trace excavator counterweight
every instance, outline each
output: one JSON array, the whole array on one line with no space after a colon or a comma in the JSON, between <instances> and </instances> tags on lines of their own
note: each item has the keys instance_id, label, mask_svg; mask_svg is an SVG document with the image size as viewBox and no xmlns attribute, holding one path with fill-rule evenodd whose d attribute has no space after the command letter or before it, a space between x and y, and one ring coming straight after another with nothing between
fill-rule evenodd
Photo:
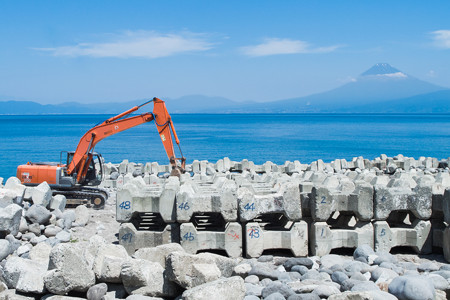
<instances>
[{"instance_id":1,"label":"excavator counterweight","mask_svg":"<svg viewBox=\"0 0 450 300\"><path fill-rule=\"evenodd\" d=\"M68 203L76 204L82 200L86 200L95 206L93 208L103 208L108 195L105 191L94 186L100 185L103 175L103 160L100 154L93 152L96 144L107 137L145 123L154 121L170 163L172 167L171 175L179 175L184 172L185 164L185 159L182 154L179 141L171 117L166 108L165 102L157 98L153 99L106 120L87 131L81 138L75 151L67 153L66 163L28 163L17 167L17 177L26 185L35 186L45 181L53 188L53 194L63 194L69 199ZM139 115L129 116L142 107L153 102L154 106L153 112L147 112ZM181 158L177 158L174 151L173 138L178 146L181 154ZM95 165L99 166L98 170Z\"/></svg>"}]
</instances>

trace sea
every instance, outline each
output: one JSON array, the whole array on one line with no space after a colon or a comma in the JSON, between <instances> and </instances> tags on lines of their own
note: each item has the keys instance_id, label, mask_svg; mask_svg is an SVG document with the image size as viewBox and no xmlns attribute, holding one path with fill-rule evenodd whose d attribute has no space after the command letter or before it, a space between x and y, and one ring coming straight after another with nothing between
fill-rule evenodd
<instances>
[{"instance_id":1,"label":"sea","mask_svg":"<svg viewBox=\"0 0 450 300\"><path fill-rule=\"evenodd\" d=\"M308 163L320 159L327 163L337 158L350 160L358 155L371 160L383 153L392 157L399 154L417 159L421 156L447 159L450 155L450 114L406 115L398 114L172 114L172 118L179 137L182 153L187 159L187 163L197 160L206 160L213 162L225 157L235 161L247 159L259 164L269 161L280 165L287 161L298 160L302 163ZM106 115L0 115L0 177L6 178L16 175L16 166L30 162L57 162L64 161L65 155L60 151L74 151L80 139L86 131L112 116ZM97 144L95 151L102 154L106 162L120 163L124 158L136 163L155 162L162 164L169 163L154 123L150 122L130 129L105 139ZM180 153L177 147L175 152Z\"/></svg>"}]
</instances>

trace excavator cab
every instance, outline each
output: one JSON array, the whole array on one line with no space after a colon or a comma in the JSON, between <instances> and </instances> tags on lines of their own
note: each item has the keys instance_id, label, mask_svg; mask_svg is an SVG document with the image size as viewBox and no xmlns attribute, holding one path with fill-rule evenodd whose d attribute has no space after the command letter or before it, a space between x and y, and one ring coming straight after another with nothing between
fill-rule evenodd
<instances>
[{"instance_id":1,"label":"excavator cab","mask_svg":"<svg viewBox=\"0 0 450 300\"><path fill-rule=\"evenodd\" d=\"M103 178L104 171L103 170L103 159L100 153L93 152L88 154L88 168L84 180L80 183L84 186L96 186L100 184ZM67 156L66 165L68 166L71 162L73 158L75 153L74 151L69 151L71 152L66 152ZM78 175L74 172L74 179Z\"/></svg>"}]
</instances>

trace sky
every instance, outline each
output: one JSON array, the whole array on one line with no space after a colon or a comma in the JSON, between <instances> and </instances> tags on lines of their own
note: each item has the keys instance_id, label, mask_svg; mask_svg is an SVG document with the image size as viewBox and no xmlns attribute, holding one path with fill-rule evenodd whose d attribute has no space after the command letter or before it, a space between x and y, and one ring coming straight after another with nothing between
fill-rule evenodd
<instances>
[{"instance_id":1,"label":"sky","mask_svg":"<svg viewBox=\"0 0 450 300\"><path fill-rule=\"evenodd\" d=\"M117 101L121 102L157 97L164 99L192 95L221 96L236 101L251 101L264 102L304 96L329 90L351 81L376 63L387 63L407 74L450 89L450 1L209 1L45 1L0 1L0 100L29 100L46 104L73 101L84 103Z\"/></svg>"}]
</instances>

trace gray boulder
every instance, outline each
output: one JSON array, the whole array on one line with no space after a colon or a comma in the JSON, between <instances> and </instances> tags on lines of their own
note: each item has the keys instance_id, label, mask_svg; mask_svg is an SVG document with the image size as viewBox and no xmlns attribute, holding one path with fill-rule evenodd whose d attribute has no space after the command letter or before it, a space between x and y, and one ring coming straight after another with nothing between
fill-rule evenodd
<instances>
[{"instance_id":1,"label":"gray boulder","mask_svg":"<svg viewBox=\"0 0 450 300\"><path fill-rule=\"evenodd\" d=\"M89 210L86 206L82 205L80 205L76 207L75 212L75 224L74 222L73 226L85 226L89 221L90 215Z\"/></svg>"},{"instance_id":2,"label":"gray boulder","mask_svg":"<svg viewBox=\"0 0 450 300\"><path fill-rule=\"evenodd\" d=\"M63 229L69 230L72 226L72 224L76 219L75 211L73 210L67 210L63 212L62 216L62 220L64 220L63 225Z\"/></svg>"},{"instance_id":3,"label":"gray boulder","mask_svg":"<svg viewBox=\"0 0 450 300\"><path fill-rule=\"evenodd\" d=\"M207 283L203 284L185 291L182 295L183 300L213 299L220 295L221 300L228 300L243 299L245 295L245 289L244 280L238 276L233 277L220 279Z\"/></svg>"},{"instance_id":4,"label":"gray boulder","mask_svg":"<svg viewBox=\"0 0 450 300\"><path fill-rule=\"evenodd\" d=\"M47 182L44 181L33 189L32 196L32 201L34 205L40 205L44 207L48 207L52 198L52 192L50 187Z\"/></svg>"},{"instance_id":5,"label":"gray boulder","mask_svg":"<svg viewBox=\"0 0 450 300\"><path fill-rule=\"evenodd\" d=\"M122 245L104 244L98 250L95 257L93 265L93 270L95 274L98 281L103 282L118 283L122 282L121 274L122 266L126 261L130 259L126 250Z\"/></svg>"},{"instance_id":6,"label":"gray boulder","mask_svg":"<svg viewBox=\"0 0 450 300\"><path fill-rule=\"evenodd\" d=\"M63 230L61 231L59 231L55 236L56 239L63 243L69 242L71 238L71 233L69 231Z\"/></svg>"},{"instance_id":7,"label":"gray boulder","mask_svg":"<svg viewBox=\"0 0 450 300\"><path fill-rule=\"evenodd\" d=\"M293 266L300 265L307 267L309 269L311 269L313 265L313 261L311 259L307 258L289 258L284 264L285 269L289 271Z\"/></svg>"},{"instance_id":8,"label":"gray boulder","mask_svg":"<svg viewBox=\"0 0 450 300\"><path fill-rule=\"evenodd\" d=\"M84 292L86 291L95 284L95 275L82 254L84 252L78 247L71 244L57 244L52 250L50 254L49 266L49 270L44 278L45 286L52 294L63 295L71 291Z\"/></svg>"},{"instance_id":9,"label":"gray boulder","mask_svg":"<svg viewBox=\"0 0 450 300\"><path fill-rule=\"evenodd\" d=\"M44 284L43 276L47 270L47 265L43 264L39 262L26 259L18 257L12 257L7 260L4 269L4 278L9 288L15 289L20 292L27 293L32 293L41 294L45 291Z\"/></svg>"},{"instance_id":10,"label":"gray boulder","mask_svg":"<svg viewBox=\"0 0 450 300\"><path fill-rule=\"evenodd\" d=\"M65 196L63 195L56 195L52 197L49 207L51 211L56 210L58 210L57 209L62 212L64 211L66 204L67 201Z\"/></svg>"},{"instance_id":11,"label":"gray boulder","mask_svg":"<svg viewBox=\"0 0 450 300\"><path fill-rule=\"evenodd\" d=\"M147 248L142 248L138 250L134 253L133 257L137 259L143 259L154 262L158 262L161 266L165 268L167 256L171 253L177 251L184 252L184 250L180 244L176 243L170 243L155 247Z\"/></svg>"},{"instance_id":12,"label":"gray boulder","mask_svg":"<svg viewBox=\"0 0 450 300\"><path fill-rule=\"evenodd\" d=\"M287 298L295 293L290 287L280 282L276 281L267 285L262 291L262 297L265 298L272 294L277 292L281 294L282 294L283 297Z\"/></svg>"},{"instance_id":13,"label":"gray boulder","mask_svg":"<svg viewBox=\"0 0 450 300\"><path fill-rule=\"evenodd\" d=\"M87 299L90 300L102 300L102 297L107 294L108 288L108 287L106 283L99 283L89 288L87 292Z\"/></svg>"},{"instance_id":14,"label":"gray boulder","mask_svg":"<svg viewBox=\"0 0 450 300\"><path fill-rule=\"evenodd\" d=\"M22 215L22 209L19 205L15 204L10 204L4 208L0 208L0 232L4 235L10 234L15 235L19 232L19 228Z\"/></svg>"},{"instance_id":15,"label":"gray boulder","mask_svg":"<svg viewBox=\"0 0 450 300\"><path fill-rule=\"evenodd\" d=\"M124 262L121 272L122 281L126 291L130 294L137 294L156 297L176 297L179 293L179 289L175 284L169 281L165 274L165 270L159 263L138 259L132 259Z\"/></svg>"},{"instance_id":16,"label":"gray boulder","mask_svg":"<svg viewBox=\"0 0 450 300\"><path fill-rule=\"evenodd\" d=\"M204 283L208 280L213 280L218 279L213 277L209 274L201 274L204 269L198 267L194 267L194 265L214 265L215 261L211 258L207 256L194 255L188 254L184 252L174 252L168 255L167 261L167 265L166 270L168 278L172 281L178 284L183 288L188 289L193 287ZM207 280L203 282L200 279Z\"/></svg>"},{"instance_id":17,"label":"gray boulder","mask_svg":"<svg viewBox=\"0 0 450 300\"><path fill-rule=\"evenodd\" d=\"M364 245L358 246L355 250L353 254L354 259L356 260L361 257L363 257L364 258L366 262L370 260L368 259L370 255L374 255L375 253L373 249L369 245L365 244Z\"/></svg>"},{"instance_id":18,"label":"gray boulder","mask_svg":"<svg viewBox=\"0 0 450 300\"><path fill-rule=\"evenodd\" d=\"M52 247L46 243L39 243L30 250L29 255L29 256L31 260L39 262L47 266L48 266L50 254L52 249Z\"/></svg>"},{"instance_id":19,"label":"gray boulder","mask_svg":"<svg viewBox=\"0 0 450 300\"><path fill-rule=\"evenodd\" d=\"M42 224L44 225L48 223L51 217L51 215L50 211L46 209L43 205L37 205L35 204L30 207L27 211L25 215L26 219L31 223L35 223Z\"/></svg>"},{"instance_id":20,"label":"gray boulder","mask_svg":"<svg viewBox=\"0 0 450 300\"><path fill-rule=\"evenodd\" d=\"M10 242L4 239L0 239L0 261L4 259L13 252L11 248Z\"/></svg>"},{"instance_id":21,"label":"gray boulder","mask_svg":"<svg viewBox=\"0 0 450 300\"><path fill-rule=\"evenodd\" d=\"M403 276L400 276L393 279L388 288L389 293L394 295L400 300L431 300L435 298L435 289L432 281L428 278L424 276L414 275L407 275Z\"/></svg>"}]
</instances>

